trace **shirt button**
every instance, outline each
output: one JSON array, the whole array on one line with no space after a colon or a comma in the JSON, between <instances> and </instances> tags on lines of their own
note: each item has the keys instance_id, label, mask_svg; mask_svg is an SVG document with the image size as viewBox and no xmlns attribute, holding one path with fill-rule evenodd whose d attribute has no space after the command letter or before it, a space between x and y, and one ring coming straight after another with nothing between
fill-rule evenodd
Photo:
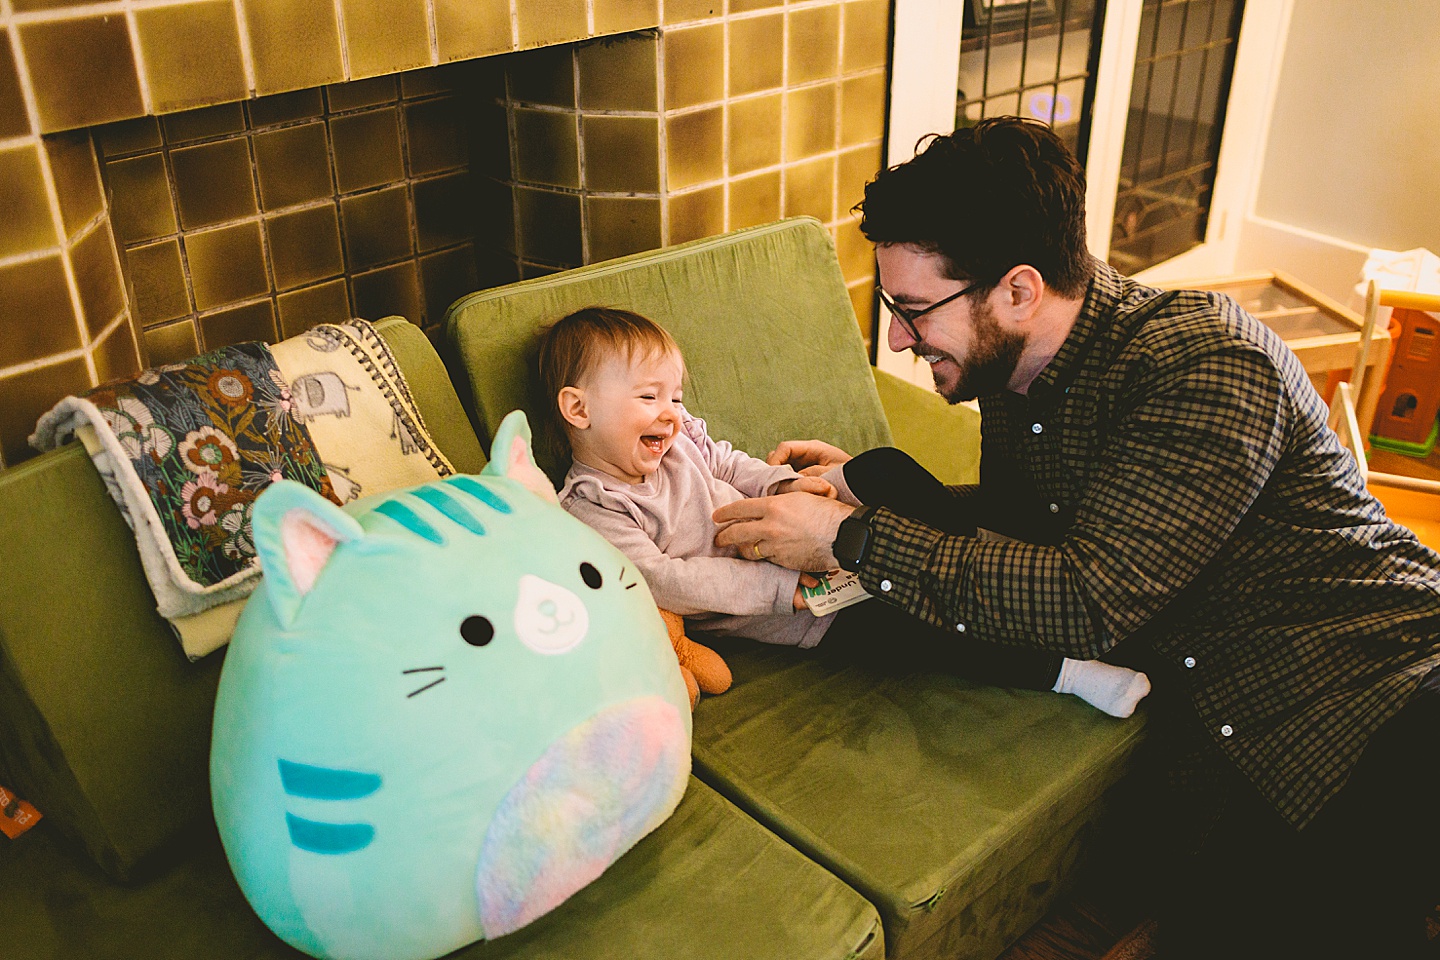
<instances>
[{"instance_id":1,"label":"shirt button","mask_svg":"<svg viewBox=\"0 0 1440 960\"><path fill-rule=\"evenodd\" d=\"M1058 513L1060 509L1059 504L1052 501L1049 505L1049 511L1053 514Z\"/></svg>"},{"instance_id":2,"label":"shirt button","mask_svg":"<svg viewBox=\"0 0 1440 960\"><path fill-rule=\"evenodd\" d=\"M956 627L956 631L959 633L963 633L966 631L966 627L965 623L961 622L957 622Z\"/></svg>"},{"instance_id":3,"label":"shirt button","mask_svg":"<svg viewBox=\"0 0 1440 960\"><path fill-rule=\"evenodd\" d=\"M880 588L883 592L887 592L891 591L893 584L889 579L883 579L880 583Z\"/></svg>"},{"instance_id":4,"label":"shirt button","mask_svg":"<svg viewBox=\"0 0 1440 960\"><path fill-rule=\"evenodd\" d=\"M1031 429L1033 434L1039 434L1043 432L1043 427L1041 423L1037 422L1032 424Z\"/></svg>"},{"instance_id":5,"label":"shirt button","mask_svg":"<svg viewBox=\"0 0 1440 960\"><path fill-rule=\"evenodd\" d=\"M1193 669L1197 663L1196 659L1192 656L1188 656L1184 658L1183 663L1186 668Z\"/></svg>"},{"instance_id":6,"label":"shirt button","mask_svg":"<svg viewBox=\"0 0 1440 960\"><path fill-rule=\"evenodd\" d=\"M1225 737L1229 737L1233 735L1234 731L1233 727L1229 724L1225 724L1220 727L1220 734Z\"/></svg>"}]
</instances>

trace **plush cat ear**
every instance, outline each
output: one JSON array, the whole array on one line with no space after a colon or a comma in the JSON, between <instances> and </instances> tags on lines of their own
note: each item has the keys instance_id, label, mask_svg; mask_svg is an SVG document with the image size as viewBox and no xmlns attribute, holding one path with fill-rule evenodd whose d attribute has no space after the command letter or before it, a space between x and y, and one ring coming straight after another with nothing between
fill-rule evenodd
<instances>
[{"instance_id":1,"label":"plush cat ear","mask_svg":"<svg viewBox=\"0 0 1440 960\"><path fill-rule=\"evenodd\" d=\"M481 474L506 477L516 480L529 491L549 502L558 504L558 498L552 484L533 459L531 430L524 412L517 409L507 415L498 428L491 450L491 458Z\"/></svg>"},{"instance_id":2,"label":"plush cat ear","mask_svg":"<svg viewBox=\"0 0 1440 960\"><path fill-rule=\"evenodd\" d=\"M270 599L277 616L286 627L292 623L304 598L308 594L339 543L362 538L363 531L358 522L329 500L302 484L280 479L266 489L256 501L252 515L252 530L257 553L260 559Z\"/></svg>"}]
</instances>

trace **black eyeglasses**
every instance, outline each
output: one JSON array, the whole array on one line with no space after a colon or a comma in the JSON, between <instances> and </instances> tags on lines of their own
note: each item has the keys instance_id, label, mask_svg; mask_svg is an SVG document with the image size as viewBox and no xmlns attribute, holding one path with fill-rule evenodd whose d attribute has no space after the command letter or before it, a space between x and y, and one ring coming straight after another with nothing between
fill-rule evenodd
<instances>
[{"instance_id":1,"label":"black eyeglasses","mask_svg":"<svg viewBox=\"0 0 1440 960\"><path fill-rule=\"evenodd\" d=\"M972 283L958 291L920 310L913 310L896 304L883 289L877 288L878 296L884 305L914 340L920 343L922 339L915 325L915 321L927 314L953 301L967 293L977 285Z\"/></svg>"}]
</instances>

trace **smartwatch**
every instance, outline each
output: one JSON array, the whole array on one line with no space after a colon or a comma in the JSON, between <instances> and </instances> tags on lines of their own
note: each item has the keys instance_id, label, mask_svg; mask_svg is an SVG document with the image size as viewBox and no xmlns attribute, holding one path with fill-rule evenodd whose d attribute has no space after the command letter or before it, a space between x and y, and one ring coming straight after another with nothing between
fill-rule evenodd
<instances>
[{"instance_id":1,"label":"smartwatch","mask_svg":"<svg viewBox=\"0 0 1440 960\"><path fill-rule=\"evenodd\" d=\"M832 546L832 551L842 569L853 572L858 571L867 554L871 535L869 520L875 508L866 504L860 507L841 522Z\"/></svg>"}]
</instances>

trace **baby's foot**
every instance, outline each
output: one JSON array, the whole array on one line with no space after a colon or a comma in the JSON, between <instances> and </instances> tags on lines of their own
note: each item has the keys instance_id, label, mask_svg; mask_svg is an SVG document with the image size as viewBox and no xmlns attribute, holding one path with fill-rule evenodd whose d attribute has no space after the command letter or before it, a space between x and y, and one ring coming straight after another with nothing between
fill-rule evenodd
<instances>
[{"instance_id":1,"label":"baby's foot","mask_svg":"<svg viewBox=\"0 0 1440 960\"><path fill-rule=\"evenodd\" d=\"M1150 681L1144 673L1098 661L1082 661L1065 658L1059 673L1053 692L1073 694L1100 710L1112 716L1123 718L1131 715L1140 701L1151 691Z\"/></svg>"}]
</instances>

